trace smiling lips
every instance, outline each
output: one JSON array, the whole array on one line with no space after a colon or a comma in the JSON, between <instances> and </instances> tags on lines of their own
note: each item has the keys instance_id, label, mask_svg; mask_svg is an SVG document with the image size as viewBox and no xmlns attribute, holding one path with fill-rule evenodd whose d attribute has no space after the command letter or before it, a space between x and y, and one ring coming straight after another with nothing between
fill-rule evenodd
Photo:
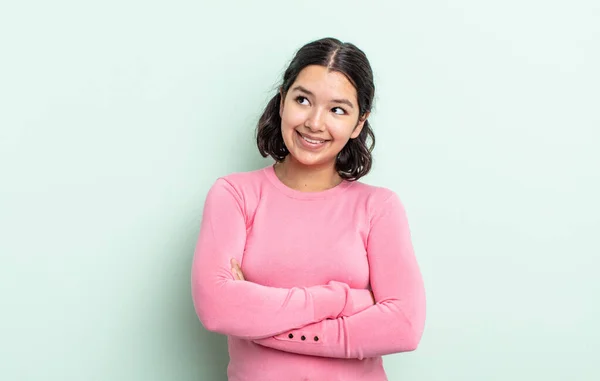
<instances>
[{"instance_id":1,"label":"smiling lips","mask_svg":"<svg viewBox=\"0 0 600 381\"><path fill-rule=\"evenodd\" d=\"M307 143L309 144L304 144L309 146L312 148L317 148L321 146L326 142L329 140L325 140L317 138L307 135L301 133L297 131L298 134L303 142Z\"/></svg>"}]
</instances>

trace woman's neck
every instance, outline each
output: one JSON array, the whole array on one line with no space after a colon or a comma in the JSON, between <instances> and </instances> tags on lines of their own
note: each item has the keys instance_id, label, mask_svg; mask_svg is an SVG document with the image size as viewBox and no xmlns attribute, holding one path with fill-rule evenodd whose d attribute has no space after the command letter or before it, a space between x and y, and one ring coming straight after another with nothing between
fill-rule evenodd
<instances>
[{"instance_id":1,"label":"woman's neck","mask_svg":"<svg viewBox=\"0 0 600 381\"><path fill-rule=\"evenodd\" d=\"M290 188L304 192L318 192L330 189L340 184L343 180L339 175L335 169L335 164L320 166L305 166L294 160L289 155L280 163L276 163L274 167L275 173L281 182Z\"/></svg>"}]
</instances>

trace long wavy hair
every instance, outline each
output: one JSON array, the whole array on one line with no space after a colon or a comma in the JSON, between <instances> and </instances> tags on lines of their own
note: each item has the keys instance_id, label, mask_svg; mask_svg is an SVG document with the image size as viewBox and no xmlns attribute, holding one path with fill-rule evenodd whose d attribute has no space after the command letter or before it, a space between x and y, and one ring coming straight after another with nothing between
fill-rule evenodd
<instances>
[{"instance_id":1,"label":"long wavy hair","mask_svg":"<svg viewBox=\"0 0 600 381\"><path fill-rule=\"evenodd\" d=\"M256 126L256 140L260 154L264 157L270 156L278 162L282 162L289 153L282 136L279 109L282 97L283 99L301 71L309 65L319 65L345 75L355 88L357 92L360 119L372 109L375 89L372 70L369 62L364 52L351 43L344 43L334 38L322 38L308 43L298 50L285 72L278 92L268 103ZM368 174L372 166L372 154L375 144L375 137L368 120L364 124L359 136L349 140L337 157L335 167L339 175L345 180L354 181Z\"/></svg>"}]
</instances>

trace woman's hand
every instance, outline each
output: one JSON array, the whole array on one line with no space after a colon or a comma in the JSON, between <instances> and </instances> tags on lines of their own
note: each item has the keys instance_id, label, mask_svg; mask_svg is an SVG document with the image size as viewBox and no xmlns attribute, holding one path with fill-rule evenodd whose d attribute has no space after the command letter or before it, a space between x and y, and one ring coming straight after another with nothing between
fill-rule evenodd
<instances>
[{"instance_id":1,"label":"woman's hand","mask_svg":"<svg viewBox=\"0 0 600 381\"><path fill-rule=\"evenodd\" d=\"M241 269L241 267L238 261L234 258L232 258L230 262L232 267L231 270L235 280L240 280L245 281L245 279Z\"/></svg>"}]
</instances>

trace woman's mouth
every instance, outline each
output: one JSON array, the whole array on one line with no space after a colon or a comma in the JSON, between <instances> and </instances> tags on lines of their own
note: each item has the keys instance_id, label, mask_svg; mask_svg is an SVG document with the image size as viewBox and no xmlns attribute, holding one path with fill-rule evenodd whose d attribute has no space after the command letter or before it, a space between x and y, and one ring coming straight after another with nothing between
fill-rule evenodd
<instances>
[{"instance_id":1,"label":"woman's mouth","mask_svg":"<svg viewBox=\"0 0 600 381\"><path fill-rule=\"evenodd\" d=\"M297 131L296 132L302 146L308 149L314 150L323 147L328 140L319 139L312 137L312 138L304 135Z\"/></svg>"}]
</instances>

